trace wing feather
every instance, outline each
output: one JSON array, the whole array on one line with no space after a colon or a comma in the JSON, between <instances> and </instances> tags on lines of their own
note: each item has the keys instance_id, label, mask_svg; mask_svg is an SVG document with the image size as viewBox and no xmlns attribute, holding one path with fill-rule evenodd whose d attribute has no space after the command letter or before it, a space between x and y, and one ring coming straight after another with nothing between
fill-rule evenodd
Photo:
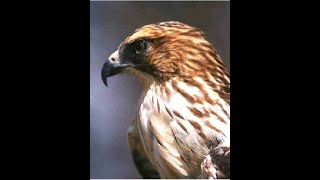
<instances>
[{"instance_id":1,"label":"wing feather","mask_svg":"<svg viewBox=\"0 0 320 180\"><path fill-rule=\"evenodd\" d=\"M135 121L134 119L134 123L129 127L128 132L128 142L134 162L142 178L148 178L156 179L160 178L160 176L156 169L153 166L148 159L146 153L143 148L136 125Z\"/></svg>"}]
</instances>

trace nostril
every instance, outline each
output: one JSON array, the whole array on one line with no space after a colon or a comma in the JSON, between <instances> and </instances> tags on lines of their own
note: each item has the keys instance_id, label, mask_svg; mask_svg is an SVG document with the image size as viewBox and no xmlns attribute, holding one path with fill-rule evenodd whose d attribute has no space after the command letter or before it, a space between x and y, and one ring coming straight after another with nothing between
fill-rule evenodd
<instances>
[{"instance_id":1,"label":"nostril","mask_svg":"<svg viewBox=\"0 0 320 180\"><path fill-rule=\"evenodd\" d=\"M111 61L115 62L115 60L112 56Z\"/></svg>"}]
</instances>

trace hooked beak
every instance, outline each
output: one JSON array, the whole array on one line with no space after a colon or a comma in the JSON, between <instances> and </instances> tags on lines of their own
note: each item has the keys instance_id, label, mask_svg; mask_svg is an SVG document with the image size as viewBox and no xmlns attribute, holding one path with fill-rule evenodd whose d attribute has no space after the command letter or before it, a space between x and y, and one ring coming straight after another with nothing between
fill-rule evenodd
<instances>
[{"instance_id":1,"label":"hooked beak","mask_svg":"<svg viewBox=\"0 0 320 180\"><path fill-rule=\"evenodd\" d=\"M120 63L119 57L118 50L112 54L104 64L101 73L101 77L104 84L108 87L107 80L107 78L117 74L120 73L122 68L127 66L125 65Z\"/></svg>"}]
</instances>

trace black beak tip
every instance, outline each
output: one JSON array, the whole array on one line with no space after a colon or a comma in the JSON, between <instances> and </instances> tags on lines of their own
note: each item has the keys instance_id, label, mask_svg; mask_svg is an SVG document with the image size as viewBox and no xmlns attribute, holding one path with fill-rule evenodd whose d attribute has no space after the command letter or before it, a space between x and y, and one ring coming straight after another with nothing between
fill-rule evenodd
<instances>
[{"instance_id":1,"label":"black beak tip","mask_svg":"<svg viewBox=\"0 0 320 180\"><path fill-rule=\"evenodd\" d=\"M103 69L101 73L101 77L104 84L104 85L108 87L107 78L106 71Z\"/></svg>"},{"instance_id":2,"label":"black beak tip","mask_svg":"<svg viewBox=\"0 0 320 180\"><path fill-rule=\"evenodd\" d=\"M107 60L103 66L101 73L101 77L104 84L108 87L107 78L117 74L121 72L121 68L125 67L121 64L114 63L112 64L108 61Z\"/></svg>"},{"instance_id":3,"label":"black beak tip","mask_svg":"<svg viewBox=\"0 0 320 180\"><path fill-rule=\"evenodd\" d=\"M101 76L104 86L105 84L108 88L108 83L107 79L108 79L106 75L105 77L105 74L102 69Z\"/></svg>"},{"instance_id":4,"label":"black beak tip","mask_svg":"<svg viewBox=\"0 0 320 180\"><path fill-rule=\"evenodd\" d=\"M104 78L103 81L104 85L107 87L108 87L107 78Z\"/></svg>"}]
</instances>

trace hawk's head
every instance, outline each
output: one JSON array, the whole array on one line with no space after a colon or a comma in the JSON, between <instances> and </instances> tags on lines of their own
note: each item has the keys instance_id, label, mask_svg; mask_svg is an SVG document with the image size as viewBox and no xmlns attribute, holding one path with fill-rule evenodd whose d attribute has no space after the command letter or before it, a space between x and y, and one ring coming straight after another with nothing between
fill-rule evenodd
<instances>
[{"instance_id":1,"label":"hawk's head","mask_svg":"<svg viewBox=\"0 0 320 180\"><path fill-rule=\"evenodd\" d=\"M117 51L114 52L103 66L102 75L103 82L107 85L107 77L109 77L122 72L128 72L137 75L141 79L151 79L160 84L174 77L180 78L184 81L188 81L194 77L199 77L215 86L219 86L221 91L229 92L229 75L222 61L211 44L205 40L203 32L198 29L179 22L172 21L155 24L152 24L144 26L138 29L121 43ZM217 79L214 81L210 80L213 77Z\"/></svg>"}]
</instances>

